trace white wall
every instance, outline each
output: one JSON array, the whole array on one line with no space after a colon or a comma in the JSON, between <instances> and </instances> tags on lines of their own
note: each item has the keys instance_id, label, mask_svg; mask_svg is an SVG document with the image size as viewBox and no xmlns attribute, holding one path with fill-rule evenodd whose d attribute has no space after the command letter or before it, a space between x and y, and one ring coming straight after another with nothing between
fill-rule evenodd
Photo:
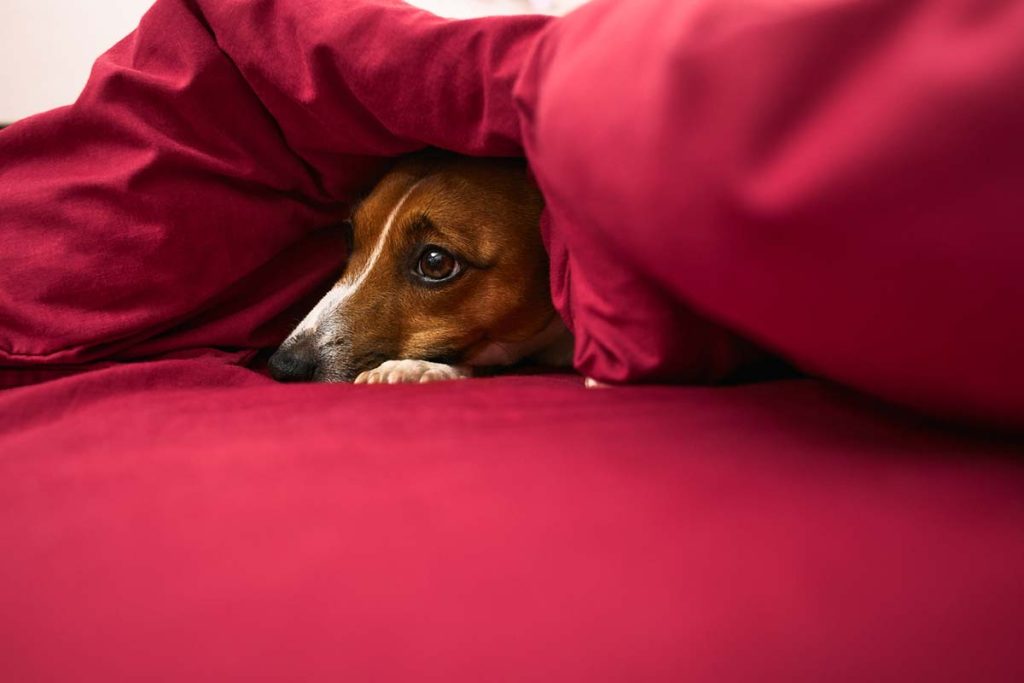
<instances>
[{"instance_id":1,"label":"white wall","mask_svg":"<svg viewBox=\"0 0 1024 683\"><path fill-rule=\"evenodd\" d=\"M23 117L73 102L83 87L95 58L131 31L154 0L0 0L0 123L8 123ZM505 14L529 11L561 12L581 4L585 0L411 0L415 4L441 15L457 18L490 14Z\"/></svg>"},{"instance_id":2,"label":"white wall","mask_svg":"<svg viewBox=\"0 0 1024 683\"><path fill-rule=\"evenodd\" d=\"M153 0L0 0L0 122L9 122L28 115L73 102L83 87L94 59L133 29Z\"/></svg>"},{"instance_id":3,"label":"white wall","mask_svg":"<svg viewBox=\"0 0 1024 683\"><path fill-rule=\"evenodd\" d=\"M405 0L411 4L428 10L438 15L453 18L465 18L489 15L528 13L563 14L584 3L587 0Z\"/></svg>"}]
</instances>

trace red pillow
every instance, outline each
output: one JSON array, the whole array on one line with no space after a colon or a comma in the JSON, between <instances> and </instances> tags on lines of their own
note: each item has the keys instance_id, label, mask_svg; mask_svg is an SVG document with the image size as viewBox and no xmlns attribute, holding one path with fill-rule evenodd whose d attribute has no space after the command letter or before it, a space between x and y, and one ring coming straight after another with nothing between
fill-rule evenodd
<instances>
[{"instance_id":1,"label":"red pillow","mask_svg":"<svg viewBox=\"0 0 1024 683\"><path fill-rule=\"evenodd\" d=\"M1024 191L1024 49L1024 14L1014 2L996 6L976 0L935 0L925 3L748 0L620 2L598 0L561 20L544 34L518 87L527 151L548 201L555 298L577 334L576 365L585 374L607 381L689 381L707 374L710 356L725 370L744 360L734 339L708 323L693 326L692 310L708 316L819 373L887 398L939 413L1024 425Z\"/></svg>"}]
</instances>

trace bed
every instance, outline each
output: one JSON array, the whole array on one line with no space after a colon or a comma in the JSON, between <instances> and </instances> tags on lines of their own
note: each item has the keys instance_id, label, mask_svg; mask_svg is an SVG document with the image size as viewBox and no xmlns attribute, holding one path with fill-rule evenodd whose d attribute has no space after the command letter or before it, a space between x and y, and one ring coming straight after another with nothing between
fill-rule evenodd
<instances>
[{"instance_id":1,"label":"bed","mask_svg":"<svg viewBox=\"0 0 1024 683\"><path fill-rule=\"evenodd\" d=\"M1024 336L1020 172L1024 149L1019 7L979 9L974 2L594 2L562 18L515 16L448 21L393 0L158 0L136 31L101 57L76 104L19 122L0 132L0 668L3 680L655 680L1021 680L1024 618ZM541 227L552 263L552 298L576 335L575 373L517 375L419 386L279 385L265 376L265 357L344 266L344 239L336 223L395 157L429 145L471 155L527 156L548 203ZM797 370L752 382L750 370L778 358ZM610 386L587 390L583 374Z\"/></svg>"}]
</instances>

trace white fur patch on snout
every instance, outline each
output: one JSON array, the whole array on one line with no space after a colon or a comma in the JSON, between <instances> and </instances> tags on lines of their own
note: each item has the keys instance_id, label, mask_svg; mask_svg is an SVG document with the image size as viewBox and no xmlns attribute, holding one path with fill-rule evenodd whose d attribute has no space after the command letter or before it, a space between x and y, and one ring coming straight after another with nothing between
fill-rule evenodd
<instances>
[{"instance_id":1,"label":"white fur patch on snout","mask_svg":"<svg viewBox=\"0 0 1024 683\"><path fill-rule=\"evenodd\" d=\"M472 376L472 370L463 366L453 366L421 360L404 359L387 361L374 369L362 372L355 380L355 384L372 384L421 383L468 378Z\"/></svg>"},{"instance_id":2,"label":"white fur patch on snout","mask_svg":"<svg viewBox=\"0 0 1024 683\"><path fill-rule=\"evenodd\" d=\"M350 272L325 295L290 334L288 340L305 332L312 333L316 339L328 338L335 335L348 333L348 325L344 317L345 303L362 288L370 273L381 258L385 246L399 216L401 208L422 180L419 180L406 190L389 214L365 263L359 272Z\"/></svg>"}]
</instances>

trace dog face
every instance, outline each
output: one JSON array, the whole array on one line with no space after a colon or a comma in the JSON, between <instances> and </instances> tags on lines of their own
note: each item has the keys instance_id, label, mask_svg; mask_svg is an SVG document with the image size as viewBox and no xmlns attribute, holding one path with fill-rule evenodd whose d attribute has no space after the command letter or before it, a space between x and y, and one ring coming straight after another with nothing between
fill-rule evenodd
<instances>
[{"instance_id":1,"label":"dog face","mask_svg":"<svg viewBox=\"0 0 1024 683\"><path fill-rule=\"evenodd\" d=\"M547 260L538 227L543 200L522 161L423 155L400 162L354 211L351 218L352 248L344 275L291 334L271 360L271 372L278 380L353 381L359 374L392 359L416 359L441 363L495 364L517 360L512 353L495 362L494 348L512 349L543 332L557 317L550 302Z\"/></svg>"}]
</instances>

